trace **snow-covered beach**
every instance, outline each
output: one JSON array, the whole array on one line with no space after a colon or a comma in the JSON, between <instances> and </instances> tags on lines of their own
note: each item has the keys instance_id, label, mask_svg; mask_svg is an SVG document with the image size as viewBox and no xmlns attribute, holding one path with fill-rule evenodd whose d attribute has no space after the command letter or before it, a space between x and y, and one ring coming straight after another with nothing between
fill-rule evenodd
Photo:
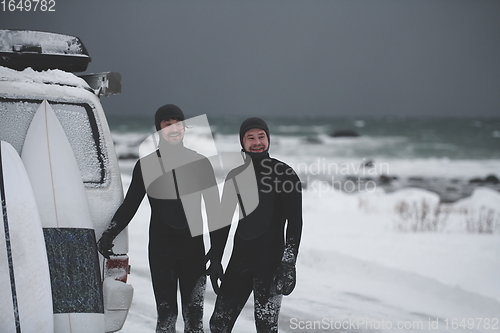
<instances>
[{"instance_id":1,"label":"snow-covered beach","mask_svg":"<svg viewBox=\"0 0 500 333\"><path fill-rule=\"evenodd\" d=\"M497 257L500 252L500 193L487 188L477 188L473 195L446 206L446 213L441 213L437 231L401 231L401 224L423 219L408 211L402 216L401 201L420 207L424 201L431 207L437 207L439 200L437 195L427 190L408 188L389 193L380 190L364 193L347 193L332 189L320 192L313 188L304 190L304 228L297 269L298 279L296 290L289 296L284 297L280 318L280 332L374 331L379 332L413 331L417 332L485 332L500 330L500 262ZM149 213L149 204L144 200L129 227L131 273L128 280L135 288L134 300L122 332L139 332L154 331L156 318L155 304L150 280L147 256ZM235 326L234 332L255 332L252 301L250 299ZM486 218L485 211L493 213L492 233L467 232L467 225L476 220ZM207 283L204 322L206 332L216 295ZM124 190L128 188L133 160L120 161ZM182 317L179 313L177 331L182 332ZM230 247L226 252L225 260L230 254Z\"/></svg>"},{"instance_id":2,"label":"snow-covered beach","mask_svg":"<svg viewBox=\"0 0 500 333\"><path fill-rule=\"evenodd\" d=\"M395 124L391 121L372 124L372 120L353 122L357 129L368 134L355 138L332 138L327 134L331 127L313 123L283 126L276 120L277 133L271 136L271 155L293 166L300 175L304 185L303 198L304 228L297 266L297 287L290 296L284 297L280 317L280 332L325 332L332 331L355 332L485 332L500 330L500 259L500 195L497 184L475 183L471 181L474 177L484 179L489 175L499 176L500 162L495 144L495 123L457 121L462 131L473 130L478 141L465 143L455 132L440 131L448 122L424 121L411 131L404 131L405 121ZM135 287L134 301L122 332L154 331L156 320L155 304L150 280L147 256L149 205L145 199L129 227L131 274L128 281ZM148 134L145 126L132 131L130 121L120 130L113 133L120 161L124 190L128 188L139 145ZM220 121L216 123L215 143L218 151L238 152L237 122ZM253 303L251 298L237 321L234 332L254 332ZM205 302L204 325L208 333L208 322L214 308L215 294L208 282ZM179 313L177 331L182 332L182 317ZM225 264L230 256L230 243L225 253ZM390 184L381 182L381 176L388 177ZM305 140L315 134L319 140ZM341 120L330 120L335 125ZM186 132L196 135L196 130Z\"/></svg>"}]
</instances>

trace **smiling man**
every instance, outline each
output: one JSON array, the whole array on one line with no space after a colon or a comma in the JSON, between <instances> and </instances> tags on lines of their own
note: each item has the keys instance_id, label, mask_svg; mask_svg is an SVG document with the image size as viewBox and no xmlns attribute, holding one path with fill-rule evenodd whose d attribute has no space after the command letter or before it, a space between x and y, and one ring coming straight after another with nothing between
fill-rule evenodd
<instances>
[{"instance_id":1,"label":"smiling man","mask_svg":"<svg viewBox=\"0 0 500 333\"><path fill-rule=\"evenodd\" d=\"M160 131L162 135L162 138L172 145L175 145L180 143L184 137L185 131L184 123L182 118L174 118L172 119L168 119L160 121Z\"/></svg>"},{"instance_id":2,"label":"smiling man","mask_svg":"<svg viewBox=\"0 0 500 333\"><path fill-rule=\"evenodd\" d=\"M261 153L267 150L269 146L268 138L266 133L263 129L257 128L252 128L245 133L243 141L244 145L243 149L247 152L254 153Z\"/></svg>"},{"instance_id":3,"label":"smiling man","mask_svg":"<svg viewBox=\"0 0 500 333\"><path fill-rule=\"evenodd\" d=\"M204 199L210 230L214 230L215 215L219 205L219 195L213 168L207 158L184 146L183 141L185 134L185 118L181 109L171 103L159 108L155 115L155 126L160 135L157 150L139 160L134 167L131 183L123 203L116 212L108 229L103 234L98 243L98 250L107 258L112 255L113 239L130 223L146 193L151 207L151 214L149 234L149 262L158 315L156 332L176 333L175 329L178 312L177 297L178 287L180 291L185 333L203 333L203 306L206 282L205 251L202 235L198 230L203 230L202 209L202 199Z\"/></svg>"},{"instance_id":4,"label":"smiling man","mask_svg":"<svg viewBox=\"0 0 500 333\"><path fill-rule=\"evenodd\" d=\"M240 207L240 216L234 239L233 251L225 273L221 279L222 267L220 263L229 232L229 226L216 232L223 235L213 244L210 252L211 266L209 270L214 291L218 294L213 315L210 321L211 332L231 332L237 318L252 292L254 293L254 310L257 333L277 332L279 312L283 295L289 295L295 287L295 267L302 230L302 208L301 185L299 178L290 166L269 156L270 137L268 125L261 118L249 118L243 122L240 128L240 141L245 157L245 165L253 164L258 190L258 207L250 212L245 210L244 189L241 181L236 190L238 199L233 201L232 210L225 207L227 211L234 212L237 203ZM230 172L226 178L223 195L231 191L230 186L235 186L237 176L243 168L239 167ZM219 289L218 283L219 279L223 280Z\"/></svg>"}]
</instances>

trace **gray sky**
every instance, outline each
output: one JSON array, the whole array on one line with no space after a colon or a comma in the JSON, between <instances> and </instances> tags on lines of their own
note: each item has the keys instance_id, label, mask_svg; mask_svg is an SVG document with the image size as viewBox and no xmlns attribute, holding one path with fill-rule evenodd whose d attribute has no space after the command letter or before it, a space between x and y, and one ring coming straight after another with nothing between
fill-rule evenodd
<instances>
[{"instance_id":1,"label":"gray sky","mask_svg":"<svg viewBox=\"0 0 500 333\"><path fill-rule=\"evenodd\" d=\"M107 114L151 114L164 103L178 104L188 115L211 114L266 115L271 114L357 116L387 115L430 116L500 116L500 0L294 0L216 0L182 1L56 0L55 13L0 12L0 28L32 29L64 33L81 37L92 58L88 72L117 71L122 74L122 95L107 98L104 102Z\"/></svg>"}]
</instances>

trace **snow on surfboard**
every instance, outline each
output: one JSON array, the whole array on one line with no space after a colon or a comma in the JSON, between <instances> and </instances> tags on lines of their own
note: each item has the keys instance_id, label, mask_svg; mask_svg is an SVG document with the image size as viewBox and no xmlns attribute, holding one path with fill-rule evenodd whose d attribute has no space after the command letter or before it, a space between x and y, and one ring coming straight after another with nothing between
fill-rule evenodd
<instances>
[{"instance_id":1,"label":"snow on surfboard","mask_svg":"<svg viewBox=\"0 0 500 333\"><path fill-rule=\"evenodd\" d=\"M48 102L43 101L32 120L27 133L21 155L32 185L39 210L46 246L51 279L55 332L70 332L77 333L90 332L95 333L104 332L104 313L102 288L95 235L86 195L80 172L71 147L62 127Z\"/></svg>"},{"instance_id":2,"label":"snow on surfboard","mask_svg":"<svg viewBox=\"0 0 500 333\"><path fill-rule=\"evenodd\" d=\"M50 332L54 332L52 309L52 300L50 279L44 240L40 219L31 185L20 157L14 148L8 143L1 141L0 148L0 193L2 204L2 228L0 228L0 332Z\"/></svg>"}]
</instances>

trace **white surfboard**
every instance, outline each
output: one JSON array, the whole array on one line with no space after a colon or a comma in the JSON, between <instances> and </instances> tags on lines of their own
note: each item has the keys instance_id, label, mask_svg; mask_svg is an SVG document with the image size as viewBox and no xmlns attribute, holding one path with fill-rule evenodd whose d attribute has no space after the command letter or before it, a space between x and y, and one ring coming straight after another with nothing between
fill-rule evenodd
<instances>
[{"instance_id":1,"label":"white surfboard","mask_svg":"<svg viewBox=\"0 0 500 333\"><path fill-rule=\"evenodd\" d=\"M95 333L104 332L104 315L102 285L94 229L80 172L72 149L61 125L48 102L44 100L32 120L25 139L21 156L30 179L38 206L44 233L51 278L55 333L70 332L76 333L91 332Z\"/></svg>"},{"instance_id":2,"label":"white surfboard","mask_svg":"<svg viewBox=\"0 0 500 333\"><path fill-rule=\"evenodd\" d=\"M54 333L53 319L51 285L44 239L39 215L31 185L20 157L14 148L8 143L1 141L0 146L0 192L3 218L0 230L0 332L39 332Z\"/></svg>"}]
</instances>

